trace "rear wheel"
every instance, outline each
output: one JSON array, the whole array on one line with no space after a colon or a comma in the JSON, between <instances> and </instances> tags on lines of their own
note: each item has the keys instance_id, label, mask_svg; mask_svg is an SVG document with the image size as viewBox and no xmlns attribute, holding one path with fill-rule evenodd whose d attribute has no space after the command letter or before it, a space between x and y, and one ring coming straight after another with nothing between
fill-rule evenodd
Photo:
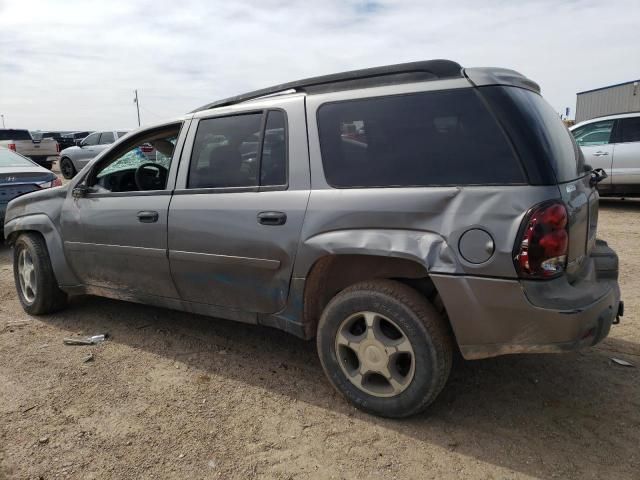
<instances>
[{"instance_id":1,"label":"rear wheel","mask_svg":"<svg viewBox=\"0 0 640 480\"><path fill-rule=\"evenodd\" d=\"M445 385L451 369L453 344L443 317L422 295L402 283L388 280L377 280L357 284L345 290L332 299L323 313L318 326L317 339L318 351L323 368L333 386L357 407L367 412L386 417L406 417L424 410L437 396Z\"/></svg>"},{"instance_id":2,"label":"rear wheel","mask_svg":"<svg viewBox=\"0 0 640 480\"><path fill-rule=\"evenodd\" d=\"M25 312L36 315L52 313L66 306L68 296L59 288L54 275L46 245L43 239L37 234L29 233L20 235L14 244L14 278L19 299Z\"/></svg>"},{"instance_id":3,"label":"rear wheel","mask_svg":"<svg viewBox=\"0 0 640 480\"><path fill-rule=\"evenodd\" d=\"M68 158L65 157L60 160L60 170L62 174L65 179L70 179L74 177L77 173L72 161Z\"/></svg>"}]
</instances>

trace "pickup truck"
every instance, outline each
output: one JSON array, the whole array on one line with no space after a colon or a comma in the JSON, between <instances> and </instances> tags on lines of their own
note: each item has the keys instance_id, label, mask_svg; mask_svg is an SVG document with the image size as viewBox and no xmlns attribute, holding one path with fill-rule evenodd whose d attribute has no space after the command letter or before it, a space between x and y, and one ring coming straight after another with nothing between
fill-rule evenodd
<instances>
[{"instance_id":1,"label":"pickup truck","mask_svg":"<svg viewBox=\"0 0 640 480\"><path fill-rule=\"evenodd\" d=\"M0 129L0 148L6 148L14 151L32 160L36 163L51 170L53 161L57 160L60 149L58 144L53 138L44 138L40 140L34 140L28 130L20 129Z\"/></svg>"}]
</instances>

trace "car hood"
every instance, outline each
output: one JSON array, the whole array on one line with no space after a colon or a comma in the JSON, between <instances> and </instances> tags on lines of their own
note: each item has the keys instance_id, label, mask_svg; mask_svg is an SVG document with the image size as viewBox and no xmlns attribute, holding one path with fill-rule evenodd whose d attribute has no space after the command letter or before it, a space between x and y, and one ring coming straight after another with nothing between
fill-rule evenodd
<instances>
[{"instance_id":1,"label":"car hood","mask_svg":"<svg viewBox=\"0 0 640 480\"><path fill-rule=\"evenodd\" d=\"M8 204L5 216L5 225L15 218L28 215L39 214L44 214L53 220L59 217L59 213L67 193L70 184L59 187L49 188L22 195L10 201Z\"/></svg>"},{"instance_id":2,"label":"car hood","mask_svg":"<svg viewBox=\"0 0 640 480\"><path fill-rule=\"evenodd\" d=\"M72 154L77 151L80 151L81 149L80 147L76 146L72 146L61 150L60 155L67 154Z\"/></svg>"}]
</instances>

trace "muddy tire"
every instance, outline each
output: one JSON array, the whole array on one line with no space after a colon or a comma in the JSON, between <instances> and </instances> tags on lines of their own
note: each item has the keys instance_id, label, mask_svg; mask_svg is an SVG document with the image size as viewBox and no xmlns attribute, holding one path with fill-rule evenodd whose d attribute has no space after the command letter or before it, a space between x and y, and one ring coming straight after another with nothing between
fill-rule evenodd
<instances>
[{"instance_id":1,"label":"muddy tire","mask_svg":"<svg viewBox=\"0 0 640 480\"><path fill-rule=\"evenodd\" d=\"M68 158L64 157L60 160L59 168L61 173L65 179L72 179L77 173L72 161Z\"/></svg>"},{"instance_id":2,"label":"muddy tire","mask_svg":"<svg viewBox=\"0 0 640 480\"><path fill-rule=\"evenodd\" d=\"M40 235L32 233L20 235L16 241L13 248L14 259L13 266L14 278L19 299L24 310L29 314L38 315L52 313L65 307L67 303L67 296L58 286L51 264L46 244Z\"/></svg>"},{"instance_id":3,"label":"muddy tire","mask_svg":"<svg viewBox=\"0 0 640 480\"><path fill-rule=\"evenodd\" d=\"M342 291L329 302L319 321L317 335L317 349L324 371L334 387L359 409L375 415L394 418L407 417L422 411L435 400L447 381L452 365L453 342L444 318L424 296L402 283L390 280L375 280L356 284Z\"/></svg>"}]
</instances>

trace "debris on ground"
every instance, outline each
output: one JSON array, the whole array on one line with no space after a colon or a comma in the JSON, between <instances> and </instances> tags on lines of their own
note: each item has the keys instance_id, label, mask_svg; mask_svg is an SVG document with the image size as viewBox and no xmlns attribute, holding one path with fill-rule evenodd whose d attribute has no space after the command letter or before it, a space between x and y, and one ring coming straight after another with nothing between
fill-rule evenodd
<instances>
[{"instance_id":1,"label":"debris on ground","mask_svg":"<svg viewBox=\"0 0 640 480\"><path fill-rule=\"evenodd\" d=\"M49 442L49 437L46 436L44 437L39 438L38 442L41 444L45 444Z\"/></svg>"},{"instance_id":2,"label":"debris on ground","mask_svg":"<svg viewBox=\"0 0 640 480\"><path fill-rule=\"evenodd\" d=\"M88 355L83 358L83 363L87 363L93 361L94 359L95 358L93 353L89 353Z\"/></svg>"},{"instance_id":3,"label":"debris on ground","mask_svg":"<svg viewBox=\"0 0 640 480\"><path fill-rule=\"evenodd\" d=\"M24 409L22 411L23 414L28 412L34 409L40 405L37 404L32 406L31 406Z\"/></svg>"},{"instance_id":4,"label":"debris on ground","mask_svg":"<svg viewBox=\"0 0 640 480\"><path fill-rule=\"evenodd\" d=\"M625 360L617 358L611 357L610 360L619 365L629 367L635 367L635 365Z\"/></svg>"},{"instance_id":5,"label":"debris on ground","mask_svg":"<svg viewBox=\"0 0 640 480\"><path fill-rule=\"evenodd\" d=\"M74 338L64 338L62 342L66 345L94 345L100 343L104 341L108 338L108 334L100 334L86 337Z\"/></svg>"}]
</instances>

